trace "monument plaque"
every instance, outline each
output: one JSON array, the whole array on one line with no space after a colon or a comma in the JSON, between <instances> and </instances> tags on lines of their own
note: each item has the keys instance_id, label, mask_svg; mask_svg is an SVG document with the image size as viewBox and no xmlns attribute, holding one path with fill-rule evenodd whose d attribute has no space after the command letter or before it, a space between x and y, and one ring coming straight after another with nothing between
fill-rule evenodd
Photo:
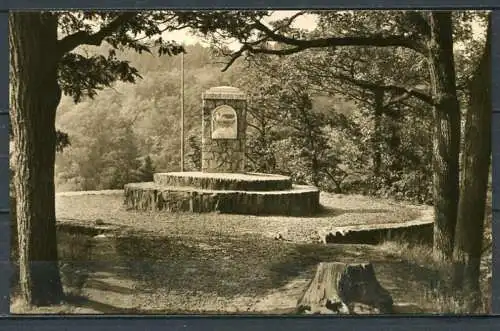
<instances>
[{"instance_id":1,"label":"monument plaque","mask_svg":"<svg viewBox=\"0 0 500 331\"><path fill-rule=\"evenodd\" d=\"M212 113L212 139L237 139L237 134L238 132L237 127L237 115L235 110L230 106L226 105L222 105L214 109Z\"/></svg>"}]
</instances>

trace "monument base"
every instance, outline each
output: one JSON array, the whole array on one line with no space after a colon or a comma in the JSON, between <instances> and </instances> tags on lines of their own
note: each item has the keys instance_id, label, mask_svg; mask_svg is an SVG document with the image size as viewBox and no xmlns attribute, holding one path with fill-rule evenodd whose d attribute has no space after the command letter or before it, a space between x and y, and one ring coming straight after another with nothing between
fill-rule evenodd
<instances>
[{"instance_id":1,"label":"monument base","mask_svg":"<svg viewBox=\"0 0 500 331\"><path fill-rule=\"evenodd\" d=\"M225 173L180 172L175 173L159 173L154 175L154 182L136 183L126 184L124 188L125 196L125 204L127 208L145 211L192 212L197 213L214 212L261 215L274 215L307 216L316 213L319 208L319 190L313 186L292 185L289 177L276 175L248 173Z\"/></svg>"},{"instance_id":2,"label":"monument base","mask_svg":"<svg viewBox=\"0 0 500 331\"><path fill-rule=\"evenodd\" d=\"M292 182L290 177L272 174L254 173L219 173L197 172L171 172L169 173L158 173L154 174L154 182L161 185L170 186L194 187L203 189L216 190L256 191L267 191L288 190L292 189Z\"/></svg>"}]
</instances>

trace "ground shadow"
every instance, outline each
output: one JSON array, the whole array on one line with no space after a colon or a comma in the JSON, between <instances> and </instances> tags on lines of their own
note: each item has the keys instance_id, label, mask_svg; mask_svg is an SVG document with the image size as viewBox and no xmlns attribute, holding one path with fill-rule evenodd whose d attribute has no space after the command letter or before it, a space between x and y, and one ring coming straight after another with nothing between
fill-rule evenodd
<instances>
[{"instance_id":1,"label":"ground shadow","mask_svg":"<svg viewBox=\"0 0 500 331\"><path fill-rule=\"evenodd\" d=\"M118 314L133 315L156 315L160 314L179 315L191 315L195 314L214 315L241 315L241 312L226 312L202 310L191 310L187 311L179 309L161 309L151 310L136 308L128 308L118 307L108 304L92 300L87 297L79 295L68 295L65 299L66 303L70 304L78 308L83 308L82 314L88 314L89 310L93 314L110 314L114 315ZM297 313L295 309L275 309L265 313L269 314L290 315L296 315ZM262 315L262 312L245 312L245 315Z\"/></svg>"},{"instance_id":2,"label":"ground shadow","mask_svg":"<svg viewBox=\"0 0 500 331\"><path fill-rule=\"evenodd\" d=\"M78 295L74 295L70 294L65 297L66 303L70 304L76 307L89 309L98 313L107 314L146 314L149 312L136 308L132 308L116 307L112 305L92 300L84 296Z\"/></svg>"},{"instance_id":3,"label":"ground shadow","mask_svg":"<svg viewBox=\"0 0 500 331\"><path fill-rule=\"evenodd\" d=\"M331 206L320 205L319 211L314 214L307 217L314 218L336 217L343 214L380 214L393 212L395 210L385 209L346 209L330 207Z\"/></svg>"},{"instance_id":4,"label":"ground shadow","mask_svg":"<svg viewBox=\"0 0 500 331\"><path fill-rule=\"evenodd\" d=\"M130 295L136 293L136 291L127 287L113 284L110 284L106 282L101 278L101 279L94 277L90 279L85 283L86 288L87 287L88 287L99 290L105 291L109 291L120 294Z\"/></svg>"},{"instance_id":5,"label":"ground shadow","mask_svg":"<svg viewBox=\"0 0 500 331\"><path fill-rule=\"evenodd\" d=\"M304 272L309 276L311 267L323 260L355 257L356 253L351 254L339 246L314 244L303 245L281 242L252 235L244 237L210 236L191 238L136 235L113 238L93 239L91 248L84 245L75 245L87 249L61 249L63 260L66 266L63 270L65 282L73 287L85 287L125 294L133 294L135 290L144 293L152 293L161 289L165 291L197 292L212 293L225 298L240 295L258 295L281 286ZM59 238L71 241L59 245L66 246L74 245L76 240L89 240L82 237L63 236ZM134 290L120 285L120 280L134 282Z\"/></svg>"},{"instance_id":6,"label":"ground shadow","mask_svg":"<svg viewBox=\"0 0 500 331\"><path fill-rule=\"evenodd\" d=\"M438 272L408 261L403 261L393 254L381 251L370 245L312 244L287 243L254 235L234 237L226 235L210 235L194 237L170 237L141 234L115 237L93 238L88 236L63 234L59 236L60 242L61 272L65 285L80 290L71 292L70 299L78 302L77 306L91 309L104 313L129 313L140 314L149 312L131 308L115 307L107 303L102 303L83 297L83 288L129 296L159 292L202 293L228 298L236 296L254 296L263 295L286 284L295 278L312 279L317 263L332 261L351 263L373 262L378 279L390 292L396 301L411 302L412 297L420 296L442 280Z\"/></svg>"}]
</instances>

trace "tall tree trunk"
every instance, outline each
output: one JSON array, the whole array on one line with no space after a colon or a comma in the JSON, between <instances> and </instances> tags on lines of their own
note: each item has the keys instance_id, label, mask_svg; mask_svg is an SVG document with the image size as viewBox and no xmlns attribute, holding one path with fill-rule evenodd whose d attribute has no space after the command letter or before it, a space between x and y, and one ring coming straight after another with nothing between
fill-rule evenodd
<instances>
[{"instance_id":1,"label":"tall tree trunk","mask_svg":"<svg viewBox=\"0 0 500 331\"><path fill-rule=\"evenodd\" d=\"M490 166L491 144L491 117L492 113L491 94L491 20L488 24L485 49L471 82L469 105L466 115L464 134L464 150L462 156L462 164L463 170L456 231L453 260L454 264L454 285L456 290L462 290L466 297L468 305L471 311L475 310L480 302L480 288L479 284L486 198Z\"/></svg>"},{"instance_id":2,"label":"tall tree trunk","mask_svg":"<svg viewBox=\"0 0 500 331\"><path fill-rule=\"evenodd\" d=\"M57 80L57 55L55 54L57 38L57 17L49 13L24 13L14 12L9 15L9 28L11 83L10 97L11 107L10 116L13 133L14 152L13 153L15 173L14 180L18 234L20 274L20 285L23 299L27 304L38 305L45 305L59 302L63 294L58 265L57 242L56 237L54 169L56 137L55 122L56 109L60 99L61 93Z\"/></svg>"},{"instance_id":3,"label":"tall tree trunk","mask_svg":"<svg viewBox=\"0 0 500 331\"><path fill-rule=\"evenodd\" d=\"M379 88L374 91L374 120L373 143L373 174L377 179L380 175L382 159L381 153L382 153L382 143L383 138L382 131L382 117L384 110L384 96L385 92Z\"/></svg>"},{"instance_id":4,"label":"tall tree trunk","mask_svg":"<svg viewBox=\"0 0 500 331\"><path fill-rule=\"evenodd\" d=\"M431 35L429 41L429 64L433 99L435 104L433 110L434 123L433 142L433 189L435 218L434 231L434 253L437 258L443 260L451 260L453 252L454 233L456 222L459 193L459 159L460 137L460 113L456 90L451 13L443 11L429 13L429 21L431 29Z\"/></svg>"},{"instance_id":5,"label":"tall tree trunk","mask_svg":"<svg viewBox=\"0 0 500 331\"><path fill-rule=\"evenodd\" d=\"M401 128L402 110L385 109L385 115L388 115L390 135L388 139L388 148L391 154L392 161L390 165L389 169L393 175L399 173L402 169L400 153L401 143Z\"/></svg>"}]
</instances>

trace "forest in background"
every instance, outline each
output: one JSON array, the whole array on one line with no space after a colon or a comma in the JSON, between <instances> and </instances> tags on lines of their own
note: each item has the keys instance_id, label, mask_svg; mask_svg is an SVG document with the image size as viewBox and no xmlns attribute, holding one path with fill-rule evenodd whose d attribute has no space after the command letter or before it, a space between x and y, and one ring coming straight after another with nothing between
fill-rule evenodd
<instances>
[{"instance_id":1,"label":"forest in background","mask_svg":"<svg viewBox=\"0 0 500 331\"><path fill-rule=\"evenodd\" d=\"M248 61L238 61L225 72L220 71L223 66L214 49L198 44L187 47L184 61L185 143L185 169L190 172L200 169L201 93L213 86L228 85L240 88L249 95L248 113L247 166L249 171L254 171L290 175L297 183L318 185L322 190L339 193L361 193L407 200L418 203L430 203L432 198L431 185L431 108L416 100L393 101L390 95L377 95L377 90L337 77L338 73L322 69L322 63L335 61L366 76L387 75L386 70L396 71L413 59L407 54L389 54L387 50L359 49L350 64L340 60L346 55L323 50L308 52L307 56L282 58L257 56ZM164 57L127 51L118 55L137 69L141 76L135 84L117 82L113 87L104 89L94 98L88 98L77 104L69 97L63 97L58 108L56 127L68 135L70 144L56 156L56 185L58 191L120 189L128 182L151 181L153 172L180 171L180 57ZM424 63L411 63L412 68L404 73L406 80L426 80ZM81 50L82 54L106 54L110 49L104 45L98 48L89 46ZM398 67L385 59L388 55L399 59ZM372 59L368 73L366 61Z\"/></svg>"},{"instance_id":2,"label":"forest in background","mask_svg":"<svg viewBox=\"0 0 500 331\"><path fill-rule=\"evenodd\" d=\"M200 170L201 93L211 87L223 85L237 86L249 94L247 157L248 170L291 175L297 183L316 184L324 190L345 193L356 192L375 193L369 190L384 188L402 197L409 195L422 202L430 200L430 192L425 192L425 186L430 187L430 141L425 116L413 116L409 111L396 119L382 118L386 127L397 126L403 137L398 150L390 149L391 137L382 136L379 165L382 169L373 169L373 122L370 108L356 104L355 99L332 91L321 92L301 80L288 85L287 80L295 78L285 71L274 78L266 68L270 66L283 66L296 71L295 75L300 74L300 68L293 68L293 60L272 59L236 64L225 73L210 49L199 44L187 47L185 58L185 124L186 171ZM131 51L122 55L142 74L136 84L119 83L100 92L95 98L74 104L71 98L63 98L58 109L57 128L69 135L70 145L58 154L56 165L56 182L59 191L119 189L129 182L150 180L154 171L180 171L180 57L159 57L149 54L139 55ZM404 173L396 180L390 166L393 161L405 162ZM105 46L93 51L106 52ZM417 182L420 187L408 192Z\"/></svg>"}]
</instances>

